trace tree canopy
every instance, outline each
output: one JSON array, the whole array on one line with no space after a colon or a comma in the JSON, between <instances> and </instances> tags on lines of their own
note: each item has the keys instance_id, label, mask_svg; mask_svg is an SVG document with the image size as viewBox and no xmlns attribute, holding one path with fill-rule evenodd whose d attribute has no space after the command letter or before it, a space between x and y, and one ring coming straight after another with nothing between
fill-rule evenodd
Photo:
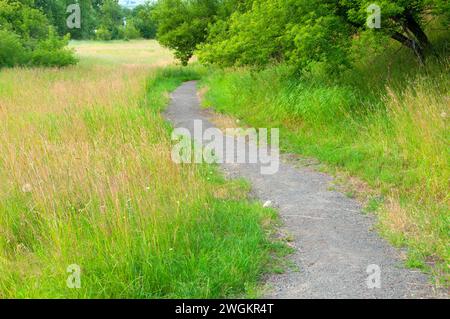
<instances>
[{"instance_id":1,"label":"tree canopy","mask_svg":"<svg viewBox=\"0 0 450 319\"><path fill-rule=\"evenodd\" d=\"M68 37L60 38L56 33L55 28L50 22L46 15L37 7L33 0L0 0L0 67L8 66L23 65L27 64L32 65L59 66L72 64L76 61L71 51L66 48Z\"/></svg>"},{"instance_id":2,"label":"tree canopy","mask_svg":"<svg viewBox=\"0 0 450 319\"><path fill-rule=\"evenodd\" d=\"M162 44L174 50L177 57L185 64L196 51L203 62L227 66L234 65L263 65L279 61L285 61L301 69L313 63L324 63L332 70L338 70L348 65L351 58L350 49L355 40L365 39L371 45L381 47L386 40L390 38L397 41L409 49L422 64L433 51L432 46L424 29L425 22L429 19L440 16L444 23L448 23L450 8L447 0L379 0L374 4L374 0L188 0L160 0L155 8L154 17L158 24L158 38ZM366 21L379 12L380 26L369 27Z\"/></svg>"}]
</instances>

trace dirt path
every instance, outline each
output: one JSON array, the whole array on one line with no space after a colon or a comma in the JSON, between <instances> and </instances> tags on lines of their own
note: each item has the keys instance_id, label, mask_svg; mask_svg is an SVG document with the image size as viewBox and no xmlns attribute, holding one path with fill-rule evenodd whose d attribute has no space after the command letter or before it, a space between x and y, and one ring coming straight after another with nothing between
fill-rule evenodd
<instances>
[{"instance_id":1,"label":"dirt path","mask_svg":"<svg viewBox=\"0 0 450 319\"><path fill-rule=\"evenodd\" d=\"M284 274L269 276L268 281L268 288L267 298L414 298L437 297L436 293L428 283L427 276L418 271L408 270L403 267L399 251L393 248L373 231L373 218L362 213L360 205L355 201L338 192L328 190L332 178L307 168L297 168L287 162L281 162L278 174L272 175L261 175L259 164L227 164L222 166L230 177L243 177L251 182L255 193L263 202L270 200L278 210L284 224L283 231L287 232L293 237L296 251L290 258L298 266L298 271L290 270ZM205 111L200 109L195 82L187 82L172 93L172 102L164 115L177 127L188 128L192 133L194 120L202 120L204 129L213 127ZM369 275L367 269L369 265L378 265L381 270L381 288L369 289L366 281Z\"/></svg>"}]
</instances>

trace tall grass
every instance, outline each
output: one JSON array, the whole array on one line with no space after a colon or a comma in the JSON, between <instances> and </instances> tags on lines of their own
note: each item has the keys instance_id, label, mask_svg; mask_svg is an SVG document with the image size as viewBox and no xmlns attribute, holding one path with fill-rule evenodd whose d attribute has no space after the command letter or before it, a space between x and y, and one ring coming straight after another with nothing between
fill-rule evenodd
<instances>
[{"instance_id":1,"label":"tall grass","mask_svg":"<svg viewBox=\"0 0 450 319\"><path fill-rule=\"evenodd\" d=\"M328 164L329 168L338 168L362 179L384 196L384 205L379 208L380 228L395 244L408 246L410 251L408 262L410 266L432 269L437 274L436 279L446 280L450 261L449 246L450 221L448 200L449 162L449 138L448 119L450 112L449 88L450 81L448 60L431 60L426 67L421 67L410 54L393 46L381 54L356 64L354 68L337 77L331 77L322 71L320 66L301 76L292 76L290 70L284 66L275 66L262 71L255 71L247 69L216 70L203 81L209 89L204 103L222 112L232 114L251 126L266 127L282 127L281 143L285 150L315 157Z\"/></svg>"},{"instance_id":2,"label":"tall grass","mask_svg":"<svg viewBox=\"0 0 450 319\"><path fill-rule=\"evenodd\" d=\"M117 62L108 57L108 63L97 63L103 56L85 56L82 52L95 52L99 45L93 42L88 49L85 43L78 52L82 61L79 66L62 69L19 69L1 70L0 79L0 195L0 298L90 298L223 297L255 294L258 281L268 262L271 248L267 232L274 217L273 212L245 200L246 187L236 182L225 182L211 166L175 165L170 159L171 147L167 126L157 111L167 100L167 91L190 75L174 70L169 79L153 74L153 63L160 65L160 59L149 60L144 64L128 64L121 55ZM66 283L68 265L76 264L81 267L81 289L69 289ZM138 46L133 54L141 54ZM121 43L113 43L120 49Z\"/></svg>"}]
</instances>

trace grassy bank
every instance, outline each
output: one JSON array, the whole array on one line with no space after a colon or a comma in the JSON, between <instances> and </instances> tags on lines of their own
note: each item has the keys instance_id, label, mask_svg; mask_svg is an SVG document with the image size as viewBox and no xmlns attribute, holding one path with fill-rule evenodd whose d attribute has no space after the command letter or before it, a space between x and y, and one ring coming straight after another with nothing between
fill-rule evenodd
<instances>
[{"instance_id":1,"label":"grassy bank","mask_svg":"<svg viewBox=\"0 0 450 319\"><path fill-rule=\"evenodd\" d=\"M168 101L167 92L192 75L177 69L156 73L154 67L170 63L171 57L154 42L148 42L148 47L142 42L120 43L73 43L80 58L80 65L63 69L10 69L0 71L0 179L0 298L135 298L178 297L191 298L243 296L255 296L260 277L266 269L273 246L267 238L275 216L272 212L246 200L247 186L238 182L225 182L211 166L175 165L170 158L172 144L167 126L157 111ZM74 264L81 268L81 288L72 290L67 287L68 266ZM149 57L138 64L135 55ZM109 50L104 60L103 50ZM128 59L123 52L130 52Z\"/></svg>"},{"instance_id":2,"label":"grassy bank","mask_svg":"<svg viewBox=\"0 0 450 319\"><path fill-rule=\"evenodd\" d=\"M328 170L345 172L361 179L379 194L369 199L368 209L378 213L380 231L397 245L409 247L407 265L433 271L441 284L446 284L450 261L449 241L450 221L448 200L449 162L449 137L448 120L450 112L449 90L450 84L449 61L444 58L430 60L426 67L421 67L410 53L394 45L381 53L372 54L368 60L359 60L354 69L347 71L339 76L330 76L318 66L307 73L294 76L286 67L276 66L260 71L246 69L216 70L203 80L208 89L204 104L239 118L241 122L254 127L282 127L281 142L283 150L317 158L328 165ZM441 51L446 52L447 42L438 40Z\"/></svg>"}]
</instances>

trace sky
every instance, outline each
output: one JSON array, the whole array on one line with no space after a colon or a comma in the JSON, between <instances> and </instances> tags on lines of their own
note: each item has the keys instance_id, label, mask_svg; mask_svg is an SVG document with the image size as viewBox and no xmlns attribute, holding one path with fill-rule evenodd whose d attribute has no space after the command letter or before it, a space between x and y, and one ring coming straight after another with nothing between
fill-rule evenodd
<instances>
[{"instance_id":1,"label":"sky","mask_svg":"<svg viewBox=\"0 0 450 319\"><path fill-rule=\"evenodd\" d=\"M146 0L119 0L119 3L124 6L130 8L132 8L138 5L142 4L146 2Z\"/></svg>"}]
</instances>

